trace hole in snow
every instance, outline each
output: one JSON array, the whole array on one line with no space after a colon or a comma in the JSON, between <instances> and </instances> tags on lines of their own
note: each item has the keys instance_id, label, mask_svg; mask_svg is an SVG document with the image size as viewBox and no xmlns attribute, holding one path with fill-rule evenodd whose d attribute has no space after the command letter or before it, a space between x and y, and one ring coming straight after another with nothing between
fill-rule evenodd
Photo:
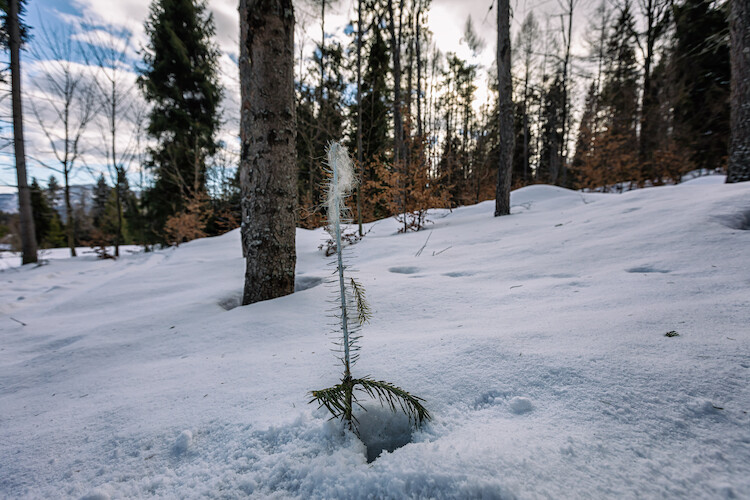
<instances>
[{"instance_id":1,"label":"hole in snow","mask_svg":"<svg viewBox=\"0 0 750 500\"><path fill-rule=\"evenodd\" d=\"M508 397L509 392L504 390L491 390L483 393L475 399L474 405L474 409L478 410L489 407L502 402Z\"/></svg>"},{"instance_id":2,"label":"hole in snow","mask_svg":"<svg viewBox=\"0 0 750 500\"><path fill-rule=\"evenodd\" d=\"M298 276L295 280L295 286L294 291L296 292L306 290L312 288L321 284L324 279L319 277L309 276Z\"/></svg>"},{"instance_id":3,"label":"hole in snow","mask_svg":"<svg viewBox=\"0 0 750 500\"><path fill-rule=\"evenodd\" d=\"M377 459L384 451L391 452L411 442L413 428L407 415L400 411L394 412L387 408L378 406L366 407L367 411L360 412L356 416L358 422L357 427L360 439L365 444L367 451L367 462L370 463Z\"/></svg>"},{"instance_id":4,"label":"hole in snow","mask_svg":"<svg viewBox=\"0 0 750 500\"><path fill-rule=\"evenodd\" d=\"M743 211L738 212L738 213L716 216L716 219L722 224L730 229L741 230L750 230L750 208L748 208Z\"/></svg>"},{"instance_id":5,"label":"hole in snow","mask_svg":"<svg viewBox=\"0 0 750 500\"><path fill-rule=\"evenodd\" d=\"M471 276L475 274L474 272L468 271L464 271L460 272L451 272L445 273L442 275L449 277L458 277Z\"/></svg>"},{"instance_id":6,"label":"hole in snow","mask_svg":"<svg viewBox=\"0 0 750 500\"><path fill-rule=\"evenodd\" d=\"M640 266L632 268L626 270L626 272L633 273L669 273L672 271L668 270L658 269L651 266Z\"/></svg>"},{"instance_id":7,"label":"hole in snow","mask_svg":"<svg viewBox=\"0 0 750 500\"><path fill-rule=\"evenodd\" d=\"M396 267L392 267L388 269L390 273L405 274L414 274L418 272L419 272L419 268L411 266L400 266Z\"/></svg>"},{"instance_id":8,"label":"hole in snow","mask_svg":"<svg viewBox=\"0 0 750 500\"><path fill-rule=\"evenodd\" d=\"M219 306L228 311L240 306L242 301L242 295L243 294L239 293L223 299L218 302Z\"/></svg>"}]
</instances>

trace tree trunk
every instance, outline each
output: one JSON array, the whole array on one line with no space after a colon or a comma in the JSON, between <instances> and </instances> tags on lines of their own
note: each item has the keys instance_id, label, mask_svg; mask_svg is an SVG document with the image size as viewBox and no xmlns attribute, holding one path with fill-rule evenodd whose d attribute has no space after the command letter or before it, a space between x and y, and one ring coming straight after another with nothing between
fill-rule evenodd
<instances>
[{"instance_id":1,"label":"tree trunk","mask_svg":"<svg viewBox=\"0 0 750 500\"><path fill-rule=\"evenodd\" d=\"M573 12L575 0L569 0L568 21L566 41L566 48L564 60L562 80L562 129L561 133L562 143L560 144L559 167L560 184L564 186L567 184L567 150L568 118L570 113L568 103L569 74L572 30L572 24Z\"/></svg>"},{"instance_id":2,"label":"tree trunk","mask_svg":"<svg viewBox=\"0 0 750 500\"><path fill-rule=\"evenodd\" d=\"M114 244L115 249L114 254L115 258L119 258L120 254L119 249L122 239L122 216L123 212L122 207L121 188L123 180L117 160L116 151L116 132L118 96L116 90L116 86L117 80L113 78L111 81L111 95L110 93L111 106L109 112L110 133L111 143L111 160L115 175L116 202L117 214L117 226Z\"/></svg>"},{"instance_id":3,"label":"tree trunk","mask_svg":"<svg viewBox=\"0 0 750 500\"><path fill-rule=\"evenodd\" d=\"M417 104L416 116L417 120L417 134L421 142L423 140L422 109L422 84L421 80L422 68L421 41L421 24L422 4L420 0L417 7L415 33L416 41L417 76L416 102Z\"/></svg>"},{"instance_id":4,"label":"tree trunk","mask_svg":"<svg viewBox=\"0 0 750 500\"><path fill-rule=\"evenodd\" d=\"M394 92L393 109L394 131L394 164L404 159L403 150L403 125L401 109L401 75L400 52L400 37L396 33L396 23L393 5L393 0L388 0L389 24L389 30L391 41L391 48L393 64Z\"/></svg>"},{"instance_id":5,"label":"tree trunk","mask_svg":"<svg viewBox=\"0 0 750 500\"><path fill-rule=\"evenodd\" d=\"M22 248L22 264L37 263L37 245L31 205L31 198L27 180L24 144L22 112L21 95L20 49L21 42L19 20L19 0L9 0L8 25L9 30L12 107L14 138L14 144L19 196L19 213Z\"/></svg>"},{"instance_id":6,"label":"tree trunk","mask_svg":"<svg viewBox=\"0 0 750 500\"><path fill-rule=\"evenodd\" d=\"M295 239L296 184L297 175L295 142L296 128L294 82L294 12L291 0L240 0L241 55L240 60L241 107L241 150L240 171L242 191L242 242L246 263L243 305L290 294L294 291L294 277L296 260Z\"/></svg>"},{"instance_id":7,"label":"tree trunk","mask_svg":"<svg viewBox=\"0 0 750 500\"><path fill-rule=\"evenodd\" d=\"M362 104L361 100L362 80L362 76L361 72L362 66L361 60L362 44L362 36L363 32L362 25L362 0L358 0L357 6L358 16L357 27L358 31L357 38L357 139L357 167L359 171L360 180L364 180L362 144ZM361 182L357 184L357 207L358 233L361 238L363 235L361 197Z\"/></svg>"},{"instance_id":8,"label":"tree trunk","mask_svg":"<svg viewBox=\"0 0 750 500\"><path fill-rule=\"evenodd\" d=\"M510 193L512 166L512 157L514 146L513 113L511 70L511 56L509 0L499 0L497 15L498 36L497 51L498 84L499 98L500 161L498 167L498 172L496 190L495 216L510 215Z\"/></svg>"},{"instance_id":9,"label":"tree trunk","mask_svg":"<svg viewBox=\"0 0 750 500\"><path fill-rule=\"evenodd\" d=\"M730 20L731 54L731 137L728 162L727 183L750 181L750 26L750 7L747 0L733 0L732 5L732 12Z\"/></svg>"},{"instance_id":10,"label":"tree trunk","mask_svg":"<svg viewBox=\"0 0 750 500\"><path fill-rule=\"evenodd\" d=\"M69 174L69 170L67 164L63 168L65 186L64 187L64 194L66 211L67 221L66 236L67 234L67 243L72 257L76 257L75 240L75 222L70 197Z\"/></svg>"},{"instance_id":11,"label":"tree trunk","mask_svg":"<svg viewBox=\"0 0 750 500\"><path fill-rule=\"evenodd\" d=\"M403 216L404 232L408 230L406 212L406 185L408 162L406 158L404 143L403 125L401 109L401 68L400 59L401 23L399 23L398 36L396 33L396 23L393 6L393 0L388 0L389 26L393 64L394 90L393 110L394 130L394 156L393 161L395 169L402 168L403 183L401 191L401 203ZM400 1L399 21L403 10L403 0Z\"/></svg>"}]
</instances>

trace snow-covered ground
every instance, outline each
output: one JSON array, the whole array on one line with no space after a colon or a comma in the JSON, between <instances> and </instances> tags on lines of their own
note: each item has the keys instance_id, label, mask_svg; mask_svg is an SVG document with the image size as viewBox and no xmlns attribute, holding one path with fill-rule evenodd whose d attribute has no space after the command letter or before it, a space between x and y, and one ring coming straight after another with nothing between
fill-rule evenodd
<instances>
[{"instance_id":1,"label":"snow-covered ground","mask_svg":"<svg viewBox=\"0 0 750 500\"><path fill-rule=\"evenodd\" d=\"M329 288L320 282L330 275L329 261L318 248L324 232L298 230L298 293L271 301L238 308L244 268L237 232L153 253L127 255L117 261L50 259L47 265L9 268L0 273L0 496L10 498L552 498L750 498L750 230L750 184L688 184L606 195L579 193L548 186L531 186L512 193L513 216L494 219L492 203L433 213L429 230L401 236L393 219L375 223L367 237L353 248L352 257L375 314L363 331L361 356L353 375L388 380L424 398L435 419L402 447L367 464L365 445L309 402L309 391L336 384L341 373L331 347ZM378 434L404 432L404 420L373 406L359 418L372 450Z\"/></svg>"},{"instance_id":2,"label":"snow-covered ground","mask_svg":"<svg viewBox=\"0 0 750 500\"><path fill-rule=\"evenodd\" d=\"M70 250L67 248L54 248L50 249L39 249L37 256L41 263L45 264L50 260L66 259L70 257ZM0 249L0 270L21 266L21 253L3 249ZM77 256L82 260L97 260L96 252L91 247L76 247ZM142 252L142 247L135 245L120 245L120 252L123 254L130 254ZM107 247L110 254L114 256L114 246Z\"/></svg>"}]
</instances>

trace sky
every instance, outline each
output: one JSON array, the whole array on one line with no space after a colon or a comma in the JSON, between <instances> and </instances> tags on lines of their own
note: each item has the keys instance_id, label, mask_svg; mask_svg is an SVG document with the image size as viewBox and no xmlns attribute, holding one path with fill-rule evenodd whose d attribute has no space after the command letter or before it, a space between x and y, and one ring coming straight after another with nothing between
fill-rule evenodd
<instances>
[{"instance_id":1,"label":"sky","mask_svg":"<svg viewBox=\"0 0 750 500\"><path fill-rule=\"evenodd\" d=\"M133 66L139 64L137 50L147 44L143 25L148 13L149 0L31 0L28 6L27 22L37 34L31 43L31 52L44 50L39 30L73 30L75 38L86 39L83 21L103 28L109 26L132 34L133 49L129 62L132 66L122 71L123 84L137 94L134 84L136 76ZM477 101L487 100L489 93L485 72L494 65L496 26L493 0L458 1L454 0L433 0L427 19L429 27L434 34L434 42L443 53L452 52L480 67ZM216 41L222 54L219 64L222 83L225 89L223 108L224 128L220 137L230 146L235 143L238 130L239 93L237 60L239 37L237 0L209 0L208 5L216 26ZM35 104L43 122L56 123L51 110L46 108L45 82L42 76L44 55L35 58L25 52L22 56L23 86L26 99L24 120L28 161L28 176L46 180L54 171L41 165L55 166L55 159L46 136L29 103ZM70 184L90 184L106 164L104 127L99 122L87 127L81 142L83 151L80 166L73 173ZM297 24L295 37L299 52L300 48L309 55L320 35L319 8L308 0L295 1ZM347 24L356 17L356 3L352 0L338 0L326 8L326 32L328 37L351 40L343 33ZM557 0L515 0L512 4L513 16L512 29L517 29L526 12L531 8L551 14L561 10ZM11 148L6 147L0 155L0 193L15 190L16 178ZM486 44L479 54L474 54L462 40L465 24L470 15L476 30ZM132 150L132 128L122 123L118 147L124 151ZM138 166L134 157L130 170L131 184L137 182ZM8 120L8 100L4 100L0 105L5 107L2 113ZM8 125L2 132L8 137L12 132ZM79 58L78 63L83 63L79 70L86 71L85 63ZM54 125L48 125L49 130L54 135Z\"/></svg>"}]
</instances>

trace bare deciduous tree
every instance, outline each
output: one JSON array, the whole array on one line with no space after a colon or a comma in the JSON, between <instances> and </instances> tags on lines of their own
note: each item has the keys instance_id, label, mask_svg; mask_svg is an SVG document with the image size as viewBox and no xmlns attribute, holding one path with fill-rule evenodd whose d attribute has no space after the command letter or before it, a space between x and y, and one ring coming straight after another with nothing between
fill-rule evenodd
<instances>
[{"instance_id":1,"label":"bare deciduous tree","mask_svg":"<svg viewBox=\"0 0 750 500\"><path fill-rule=\"evenodd\" d=\"M96 67L97 73L95 79L100 112L106 125L101 130L103 142L106 146L103 151L107 159L107 168L110 179L115 189L115 198L117 209L117 227L115 237L115 257L119 257L119 247L122 242L123 210L123 185L129 169L129 165L139 152L140 124L138 117L143 115L143 106L136 105L135 80L129 65L130 53L133 49L130 31L108 26L103 29L87 22L88 28L86 38L90 49L85 53L89 63Z\"/></svg>"},{"instance_id":2,"label":"bare deciduous tree","mask_svg":"<svg viewBox=\"0 0 750 500\"><path fill-rule=\"evenodd\" d=\"M82 59L82 45L75 40L72 28L55 28L42 24L38 27L37 34L39 40L32 51L40 76L35 79L35 97L30 100L31 108L41 130L45 136L57 162L57 166L42 163L47 167L62 175L64 182L64 199L65 203L67 243L72 256L76 257L75 219L70 193L70 181L83 151L81 140L86 128L94 117L96 112L95 88L92 80L85 68L74 61Z\"/></svg>"}]
</instances>

